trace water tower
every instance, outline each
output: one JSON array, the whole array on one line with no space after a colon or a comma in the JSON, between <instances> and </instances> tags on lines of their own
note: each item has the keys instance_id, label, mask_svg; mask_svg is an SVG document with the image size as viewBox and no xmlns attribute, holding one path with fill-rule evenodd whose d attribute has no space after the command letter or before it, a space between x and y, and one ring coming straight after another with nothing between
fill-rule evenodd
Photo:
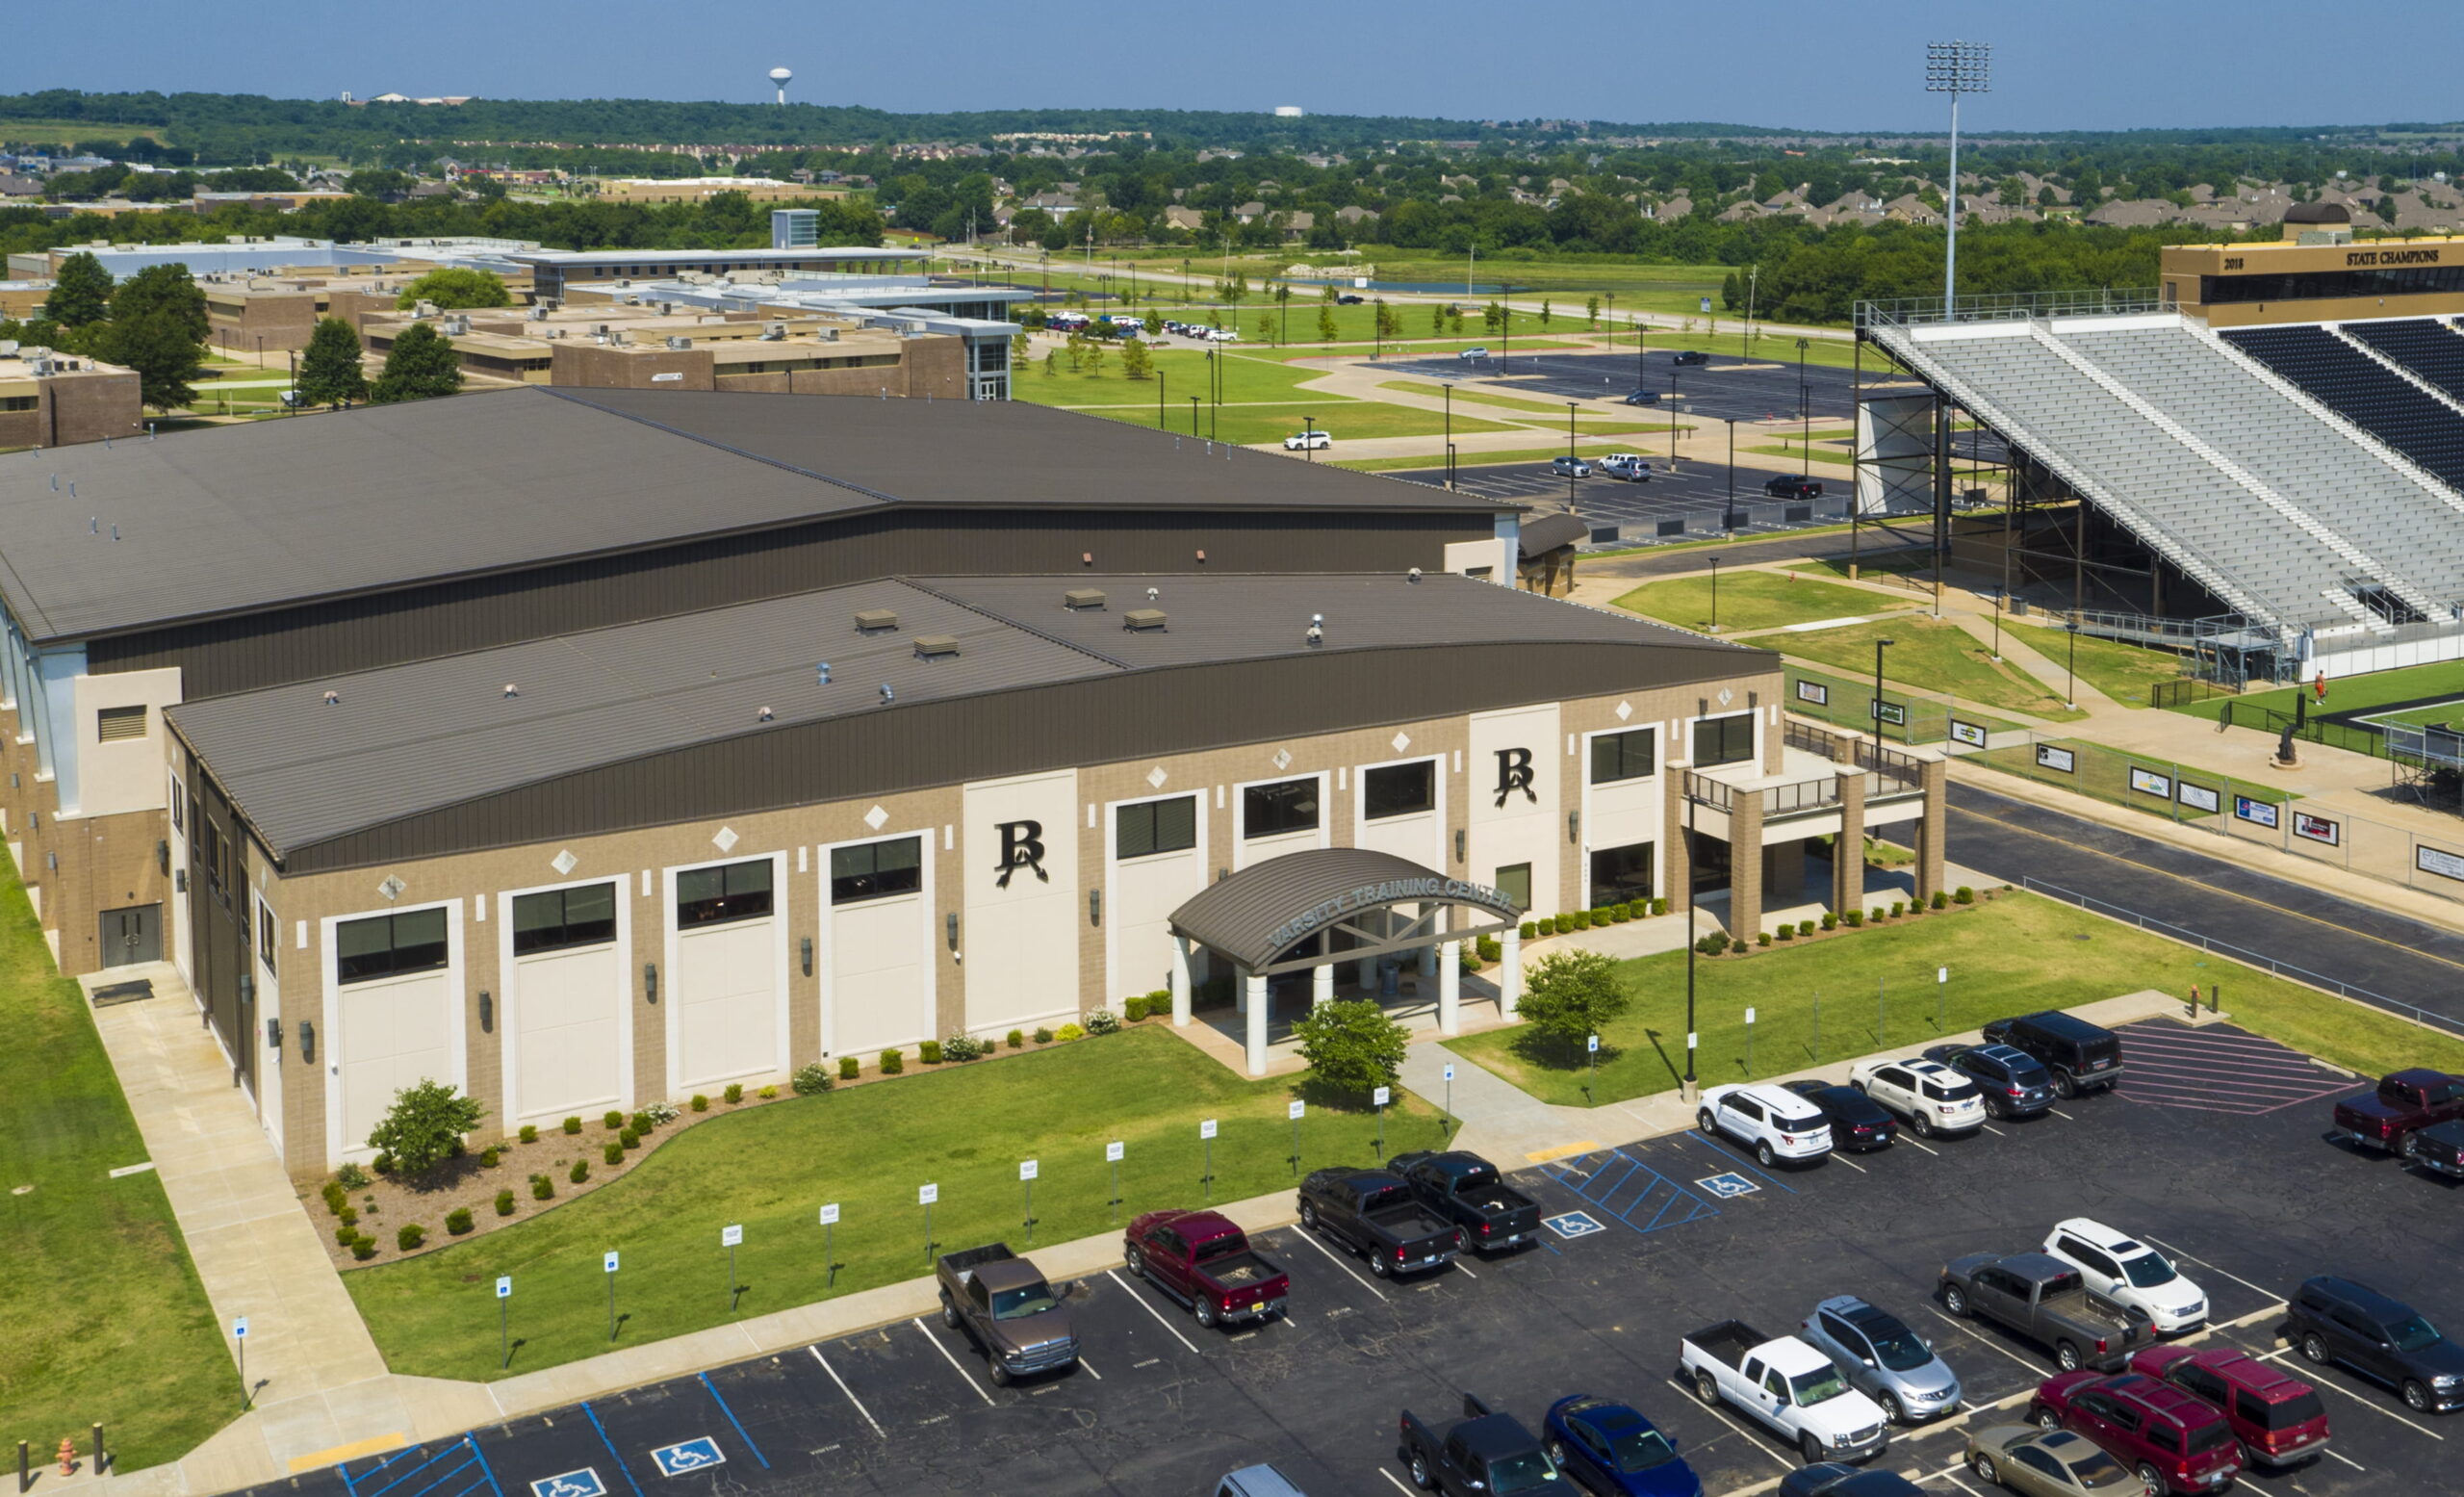
<instances>
[{"instance_id":1,"label":"water tower","mask_svg":"<svg viewBox=\"0 0 2464 1497\"><path fill-rule=\"evenodd\" d=\"M767 76L776 89L776 102L783 107L785 100L785 87L793 76L792 69L783 66L771 68Z\"/></svg>"}]
</instances>

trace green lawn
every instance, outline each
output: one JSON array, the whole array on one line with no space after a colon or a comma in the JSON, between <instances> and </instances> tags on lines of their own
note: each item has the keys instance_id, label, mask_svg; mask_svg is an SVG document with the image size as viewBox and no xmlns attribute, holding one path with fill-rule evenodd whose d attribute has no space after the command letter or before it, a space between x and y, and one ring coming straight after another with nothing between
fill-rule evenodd
<instances>
[{"instance_id":1,"label":"green lawn","mask_svg":"<svg viewBox=\"0 0 2464 1497\"><path fill-rule=\"evenodd\" d=\"M2075 636L2076 660L2078 675L2110 698L2133 709L2148 706L2151 687L2160 683L2179 680L2183 658L2171 653L2082 634ZM2075 638L2066 631L2016 623L2006 617L2003 627L2059 667L2068 665Z\"/></svg>"},{"instance_id":2,"label":"green lawn","mask_svg":"<svg viewBox=\"0 0 2464 1497\"><path fill-rule=\"evenodd\" d=\"M1788 636L1781 647L1785 653L1869 676L1874 667L1876 641L1886 638L1896 641L1885 655L1885 679L1905 683L1922 682L1927 688L1964 701L2027 713L2049 720L2067 720L2084 714L2066 708L2053 690L2007 659L1998 665L1991 660L1989 647L1948 621L1905 616L1878 623Z\"/></svg>"},{"instance_id":3,"label":"green lawn","mask_svg":"<svg viewBox=\"0 0 2464 1497\"><path fill-rule=\"evenodd\" d=\"M1729 633L1833 619L1864 616L1913 606L1913 601L1780 572L1731 570L1718 579L1716 622ZM1711 578L1706 576L1672 579L1649 583L1618 598L1615 606L1689 629L1707 630L1713 620ZM1795 649L1793 634L1784 641L1765 641L1773 648Z\"/></svg>"},{"instance_id":4,"label":"green lawn","mask_svg":"<svg viewBox=\"0 0 2464 1497\"><path fill-rule=\"evenodd\" d=\"M1994 1018L2042 1008L2066 1008L2147 988L2186 994L2191 984L2224 983L2224 1009L2245 1026L2369 1074L2402 1066L2464 1063L2464 1044L2038 895L2006 892L1976 908L1932 913L1867 929L1697 964L1697 1073L1707 1085L1764 1077L1876 1051L1916 1050ZM1448 1046L1554 1104L1578 1106L1675 1090L1684 1068L1685 952L1623 962L1618 971L1635 1001L1604 1034L1596 1097L1585 1098L1583 1055L1521 1026L1448 1041ZM1756 1008L1753 1070L1746 1069L1744 1011Z\"/></svg>"},{"instance_id":5,"label":"green lawn","mask_svg":"<svg viewBox=\"0 0 2464 1497\"><path fill-rule=\"evenodd\" d=\"M1015 371L1012 381L1014 398L1044 404L1087 405L1154 403L1158 379L1131 380L1123 373L1118 348L1107 348L1101 367L1071 372L1065 354L1054 354L1048 374L1042 354ZM1305 399L1298 386L1322 377L1324 372L1235 352L1220 361L1221 397L1227 403ZM1208 359L1204 351L1168 348L1155 351L1151 357L1168 401L1175 399L1185 411L1190 395L1209 396Z\"/></svg>"},{"instance_id":6,"label":"green lawn","mask_svg":"<svg viewBox=\"0 0 2464 1497\"><path fill-rule=\"evenodd\" d=\"M1791 461L1801 461L1809 456L1814 461L1847 467L1854 463L1854 455L1845 449L1825 447L1817 445L1809 450L1800 443L1788 443L1777 445L1757 446L1746 449L1750 453L1783 458Z\"/></svg>"},{"instance_id":7,"label":"green lawn","mask_svg":"<svg viewBox=\"0 0 2464 1497\"><path fill-rule=\"evenodd\" d=\"M1825 674L1791 662L1784 668L1788 684L1785 706L1793 712L1862 734L1871 732L1873 684L1870 674L1858 678ZM1886 683L1881 700L1901 710L1901 722L1886 725L1886 737L1905 743L1938 743L1948 738L1950 718L1992 732L2014 729L2017 724L1976 710L1971 706L1904 691ZM1808 697L1809 689L1818 689L1824 699L1818 702Z\"/></svg>"},{"instance_id":8,"label":"green lawn","mask_svg":"<svg viewBox=\"0 0 2464 1497\"><path fill-rule=\"evenodd\" d=\"M620 1180L530 1221L444 1251L346 1275L346 1281L395 1372L482 1380L500 1376L492 1280L513 1277L513 1372L533 1371L608 1349L603 1251L621 1251L619 1344L637 1344L719 1325L731 1318L721 1226L744 1226L735 1277L747 1289L733 1314L757 1315L918 1276L928 1268L919 1185L938 1185L931 1233L944 1251L1000 1239L1026 1249L1018 1162L1038 1159L1035 1240L1048 1244L1107 1231L1109 1197L1120 1194L1119 1221L1148 1209L1201 1203L1205 1155L1197 1123L1216 1118L1213 1200L1219 1202L1287 1189L1295 1179L1286 1101L1306 1098L1299 1171L1373 1157L1376 1121L1366 1108L1348 1112L1288 1080L1248 1082L1157 1025L1019 1056L952 1068L707 1122L677 1136ZM1447 1129L1434 1110L1406 1097L1386 1118L1386 1149L1439 1147ZM828 1285L817 1206L838 1202L836 1289ZM1111 1191L1103 1146L1125 1143L1118 1192Z\"/></svg>"},{"instance_id":9,"label":"green lawn","mask_svg":"<svg viewBox=\"0 0 2464 1497\"><path fill-rule=\"evenodd\" d=\"M1490 393L1470 387L1456 387L1453 398L1457 400L1525 412L1562 416L1566 408L1565 403L1532 400ZM1378 388L1424 396L1431 399L1443 399L1443 386L1426 381L1406 379L1380 382ZM1636 422L1646 419L1638 416Z\"/></svg>"},{"instance_id":10,"label":"green lawn","mask_svg":"<svg viewBox=\"0 0 2464 1497\"><path fill-rule=\"evenodd\" d=\"M241 1412L240 1383L156 1174L109 1178L109 1170L144 1161L146 1152L76 983L58 976L13 865L0 857L0 1020L11 1040L0 1051L0 1198L8 1268L0 1276L0 1441L27 1440L47 1458L64 1433L84 1444L90 1424L106 1423L122 1467L132 1471L182 1456Z\"/></svg>"},{"instance_id":11,"label":"green lawn","mask_svg":"<svg viewBox=\"0 0 2464 1497\"><path fill-rule=\"evenodd\" d=\"M2311 710L2338 712L2430 698L2464 698L2464 659L2329 680L2326 702L2313 701ZM2228 702L2236 705L2237 715L2245 703L2292 714L2297 692L2310 692L2310 683L2299 685L2196 702L2174 710L2215 721Z\"/></svg>"}]
</instances>

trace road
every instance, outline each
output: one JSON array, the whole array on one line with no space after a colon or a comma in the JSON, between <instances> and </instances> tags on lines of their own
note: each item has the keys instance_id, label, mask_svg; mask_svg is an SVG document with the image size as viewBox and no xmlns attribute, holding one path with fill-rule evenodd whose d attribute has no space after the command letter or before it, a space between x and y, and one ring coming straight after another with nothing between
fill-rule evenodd
<instances>
[{"instance_id":1,"label":"road","mask_svg":"<svg viewBox=\"0 0 2464 1497\"><path fill-rule=\"evenodd\" d=\"M2214 940L2438 1016L2464 1028L2464 935L2253 869L1954 781L1950 789L1949 860L2015 885L2025 876L2202 933Z\"/></svg>"}]
</instances>

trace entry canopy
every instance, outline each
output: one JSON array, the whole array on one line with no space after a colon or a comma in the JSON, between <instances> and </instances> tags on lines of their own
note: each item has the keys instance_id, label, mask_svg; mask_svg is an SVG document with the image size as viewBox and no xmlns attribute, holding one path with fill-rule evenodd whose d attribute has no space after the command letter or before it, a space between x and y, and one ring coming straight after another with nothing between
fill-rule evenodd
<instances>
[{"instance_id":1,"label":"entry canopy","mask_svg":"<svg viewBox=\"0 0 2464 1497\"><path fill-rule=\"evenodd\" d=\"M1521 918L1522 909L1498 890L1449 876L1404 858L1367 849L1328 848L1285 854L1224 877L1180 906L1168 921L1173 932L1225 955L1253 974L1265 975L1304 968L1331 961L1373 957L1509 929ZM1447 925L1445 912L1457 908L1474 911L1473 924ZM1312 954L1295 957L1293 952L1322 932L1327 942Z\"/></svg>"}]
</instances>

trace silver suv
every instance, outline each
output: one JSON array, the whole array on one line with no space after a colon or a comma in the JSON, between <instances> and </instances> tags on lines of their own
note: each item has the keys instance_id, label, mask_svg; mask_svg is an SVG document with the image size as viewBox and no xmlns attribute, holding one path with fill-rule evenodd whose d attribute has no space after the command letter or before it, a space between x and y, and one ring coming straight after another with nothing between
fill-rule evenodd
<instances>
[{"instance_id":1,"label":"silver suv","mask_svg":"<svg viewBox=\"0 0 2464 1497\"><path fill-rule=\"evenodd\" d=\"M1819 1302L1813 1314L1801 1323L1799 1336L1827 1355L1854 1388L1871 1397L1894 1423L1913 1425L1943 1417L1956 1410L1963 1395L1959 1379L1929 1344L1894 1316L1854 1296L1837 1296Z\"/></svg>"}]
</instances>

